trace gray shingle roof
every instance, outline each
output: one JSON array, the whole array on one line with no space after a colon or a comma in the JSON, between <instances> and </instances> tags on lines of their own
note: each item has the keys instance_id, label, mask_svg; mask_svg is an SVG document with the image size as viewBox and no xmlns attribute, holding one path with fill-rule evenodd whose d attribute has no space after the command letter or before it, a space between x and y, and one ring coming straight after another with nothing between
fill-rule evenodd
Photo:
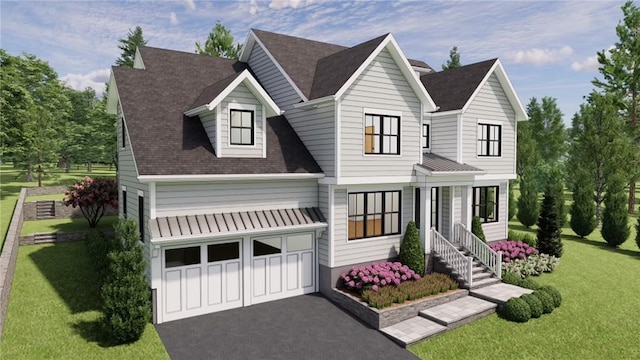
<instances>
[{"instance_id":1,"label":"gray shingle roof","mask_svg":"<svg viewBox=\"0 0 640 360\"><path fill-rule=\"evenodd\" d=\"M320 173L321 169L283 116L267 118L267 158L217 158L200 120L183 115L198 99L206 88L214 84L210 90L247 68L246 64L233 60L216 58L190 53L146 47L141 46L140 50L146 70L114 67L113 71L138 170L140 175L174 175L289 173Z\"/></svg>"},{"instance_id":2,"label":"gray shingle roof","mask_svg":"<svg viewBox=\"0 0 640 360\"><path fill-rule=\"evenodd\" d=\"M462 109L481 82L487 73L498 59L489 60L448 70L426 74L420 77L421 81L437 106L439 106L438 112Z\"/></svg>"},{"instance_id":3,"label":"gray shingle roof","mask_svg":"<svg viewBox=\"0 0 640 360\"><path fill-rule=\"evenodd\" d=\"M435 172L485 172L481 169L467 164L462 164L439 155L432 153L424 153L422 160L422 164L417 164L420 166L430 171Z\"/></svg>"},{"instance_id":4,"label":"gray shingle roof","mask_svg":"<svg viewBox=\"0 0 640 360\"><path fill-rule=\"evenodd\" d=\"M203 105L208 104L217 96L227 88L241 73L237 73L229 76L205 88L195 101L191 106L190 109L196 108Z\"/></svg>"},{"instance_id":5,"label":"gray shingle roof","mask_svg":"<svg viewBox=\"0 0 640 360\"><path fill-rule=\"evenodd\" d=\"M196 236L213 236L231 233L257 231L317 224L321 225L327 223L319 208L296 208L294 209L281 209L239 212L218 213L203 215L181 216L162 217L150 220L151 239L174 238Z\"/></svg>"}]
</instances>

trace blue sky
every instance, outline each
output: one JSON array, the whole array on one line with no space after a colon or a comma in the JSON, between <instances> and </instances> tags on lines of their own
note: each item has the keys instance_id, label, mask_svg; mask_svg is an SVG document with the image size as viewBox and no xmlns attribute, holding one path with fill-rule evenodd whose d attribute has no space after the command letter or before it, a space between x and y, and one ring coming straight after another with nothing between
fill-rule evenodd
<instances>
[{"instance_id":1,"label":"blue sky","mask_svg":"<svg viewBox=\"0 0 640 360\"><path fill-rule=\"evenodd\" d=\"M621 19L621 1L516 1L449 1L445 2L392 0L387 1L259 0L233 1L200 1L194 0L172 1L13 1L1 0L0 5L0 45L12 54L31 53L48 62L69 86L79 89L91 86L101 93L109 75L109 69L119 55L118 40L126 36L128 29L141 26L149 46L194 52L196 41L204 41L215 22L219 20L232 31L237 41L244 42L250 28L254 28L349 46L391 32L408 57L423 60L438 70L447 59L449 50L454 45L458 46L463 65L499 56L524 106L533 97L551 96L556 98L567 123L592 88L591 80L598 75L595 53L616 43L615 27Z\"/></svg>"}]
</instances>

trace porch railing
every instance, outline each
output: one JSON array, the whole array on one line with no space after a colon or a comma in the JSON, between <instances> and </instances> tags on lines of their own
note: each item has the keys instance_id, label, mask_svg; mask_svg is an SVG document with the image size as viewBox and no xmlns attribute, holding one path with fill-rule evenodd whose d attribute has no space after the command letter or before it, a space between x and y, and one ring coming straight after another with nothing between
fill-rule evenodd
<instances>
[{"instance_id":1,"label":"porch railing","mask_svg":"<svg viewBox=\"0 0 640 360\"><path fill-rule=\"evenodd\" d=\"M431 228L431 242L433 251L457 273L459 277L463 279L467 282L467 286L471 289L472 283L472 278L473 258L466 256L461 252L434 228Z\"/></svg>"},{"instance_id":2,"label":"porch railing","mask_svg":"<svg viewBox=\"0 0 640 360\"><path fill-rule=\"evenodd\" d=\"M454 241L461 246L466 249L493 273L501 280L502 266L502 253L494 251L490 247L471 232L461 223L454 223Z\"/></svg>"}]
</instances>

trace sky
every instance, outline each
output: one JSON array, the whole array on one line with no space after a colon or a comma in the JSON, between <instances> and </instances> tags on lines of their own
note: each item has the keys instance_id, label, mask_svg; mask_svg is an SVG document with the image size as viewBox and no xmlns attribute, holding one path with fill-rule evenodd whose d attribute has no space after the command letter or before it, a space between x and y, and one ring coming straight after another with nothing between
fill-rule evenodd
<instances>
[{"instance_id":1,"label":"sky","mask_svg":"<svg viewBox=\"0 0 640 360\"><path fill-rule=\"evenodd\" d=\"M230 30L238 42L244 43L250 29L258 29L348 46L352 46L390 32L394 37L407 57L423 60L438 71L449 56L449 50L454 46L458 47L463 65L499 57L524 107L533 96L539 99L545 96L555 97L567 123L593 88L591 81L599 76L596 52L609 48L618 40L614 29L622 18L622 1L414 1L398 0L376 1L370 0L348 1L324 0L162 1L22 1L0 0L0 46L13 55L28 53L47 61L70 87L80 90L91 86L101 96L115 60L121 53L118 40L126 37L128 30L140 25L148 46L193 52L197 41L203 42L218 19Z\"/></svg>"}]
</instances>

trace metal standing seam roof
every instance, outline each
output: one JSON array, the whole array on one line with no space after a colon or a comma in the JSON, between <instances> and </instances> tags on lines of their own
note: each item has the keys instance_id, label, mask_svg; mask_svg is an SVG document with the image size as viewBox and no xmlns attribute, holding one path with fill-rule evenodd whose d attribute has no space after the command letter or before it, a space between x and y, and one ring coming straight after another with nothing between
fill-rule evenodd
<instances>
[{"instance_id":1,"label":"metal standing seam roof","mask_svg":"<svg viewBox=\"0 0 640 360\"><path fill-rule=\"evenodd\" d=\"M219 213L201 215L179 216L162 217L150 220L151 238L155 240L162 239L209 235L216 236L240 232L266 230L276 228L282 228L316 224L321 225L327 222L318 208L312 208L298 208Z\"/></svg>"},{"instance_id":2,"label":"metal standing seam roof","mask_svg":"<svg viewBox=\"0 0 640 360\"><path fill-rule=\"evenodd\" d=\"M429 170L433 172L484 172L484 170L467 164L463 164L433 153L424 153L422 160L422 164L417 164L420 166Z\"/></svg>"}]
</instances>

